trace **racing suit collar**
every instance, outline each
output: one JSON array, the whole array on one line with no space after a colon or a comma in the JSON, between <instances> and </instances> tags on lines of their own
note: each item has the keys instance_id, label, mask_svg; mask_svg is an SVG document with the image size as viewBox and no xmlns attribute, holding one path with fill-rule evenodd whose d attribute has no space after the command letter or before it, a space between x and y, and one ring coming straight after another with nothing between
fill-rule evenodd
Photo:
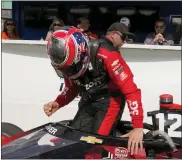
<instances>
[{"instance_id":1,"label":"racing suit collar","mask_svg":"<svg viewBox=\"0 0 182 160\"><path fill-rule=\"evenodd\" d=\"M108 43L112 45L113 45L112 41L110 41L107 37L103 36L100 38L102 39Z\"/></svg>"},{"instance_id":2,"label":"racing suit collar","mask_svg":"<svg viewBox=\"0 0 182 160\"><path fill-rule=\"evenodd\" d=\"M114 46L113 42L106 37L107 36L102 36L102 39L116 48L119 53L120 47L120 45L116 46Z\"/></svg>"}]
</instances>

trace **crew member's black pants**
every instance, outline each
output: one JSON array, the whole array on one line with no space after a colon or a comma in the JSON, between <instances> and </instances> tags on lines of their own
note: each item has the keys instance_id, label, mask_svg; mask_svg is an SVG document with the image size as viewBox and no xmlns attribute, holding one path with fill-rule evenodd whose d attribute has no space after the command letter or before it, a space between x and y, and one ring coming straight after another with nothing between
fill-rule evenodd
<instances>
[{"instance_id":1,"label":"crew member's black pants","mask_svg":"<svg viewBox=\"0 0 182 160\"><path fill-rule=\"evenodd\" d=\"M122 114L124 110L125 103L124 98L118 97L116 98L106 98L99 101L88 101L84 103L81 104L78 111L71 124L72 127L83 131L88 132L94 133L107 136L108 135L110 135L115 128L117 123L121 118Z\"/></svg>"}]
</instances>

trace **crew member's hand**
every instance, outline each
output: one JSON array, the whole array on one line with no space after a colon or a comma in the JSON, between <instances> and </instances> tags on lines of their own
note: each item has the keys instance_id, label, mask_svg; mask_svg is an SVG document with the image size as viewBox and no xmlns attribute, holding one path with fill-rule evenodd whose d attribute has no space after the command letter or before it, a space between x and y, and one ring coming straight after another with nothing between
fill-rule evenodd
<instances>
[{"instance_id":1,"label":"crew member's hand","mask_svg":"<svg viewBox=\"0 0 182 160\"><path fill-rule=\"evenodd\" d=\"M143 150L143 128L136 128L134 129L128 133L124 135L120 136L123 137L129 137L128 142L128 153L129 151L131 155L137 154L138 152L139 146L140 144L140 149Z\"/></svg>"},{"instance_id":2,"label":"crew member's hand","mask_svg":"<svg viewBox=\"0 0 182 160\"><path fill-rule=\"evenodd\" d=\"M43 108L44 108L44 111L47 116L50 116L54 113L59 109L59 104L57 102L51 101L53 102L50 102L46 104L45 104Z\"/></svg>"}]
</instances>

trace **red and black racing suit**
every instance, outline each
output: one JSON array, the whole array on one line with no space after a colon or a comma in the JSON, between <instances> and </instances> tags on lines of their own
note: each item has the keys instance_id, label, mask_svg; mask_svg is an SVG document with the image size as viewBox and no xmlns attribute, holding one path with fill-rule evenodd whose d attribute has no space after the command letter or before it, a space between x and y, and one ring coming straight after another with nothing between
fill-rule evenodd
<instances>
[{"instance_id":1,"label":"red and black racing suit","mask_svg":"<svg viewBox=\"0 0 182 160\"><path fill-rule=\"evenodd\" d=\"M130 69L120 54L113 45L111 41L104 37L97 54L97 62L98 70L99 74L95 76L88 70L84 75L84 76L74 80L65 79L65 87L62 93L57 97L55 101L62 107L68 104L81 92L81 99L79 103L79 109L71 125L74 128L89 132L95 133L106 136L110 134L115 126L116 122L121 119L125 104L125 100L127 102L131 117L134 128L143 128L143 112L141 98L141 90L137 88L137 87L133 80L133 75Z\"/></svg>"}]
</instances>

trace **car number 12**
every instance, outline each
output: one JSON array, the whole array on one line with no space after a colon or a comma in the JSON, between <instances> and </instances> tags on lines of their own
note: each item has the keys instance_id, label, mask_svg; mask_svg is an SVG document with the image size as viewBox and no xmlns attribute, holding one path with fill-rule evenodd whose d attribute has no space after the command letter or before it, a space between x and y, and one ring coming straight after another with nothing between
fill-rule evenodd
<instances>
[{"instance_id":1,"label":"car number 12","mask_svg":"<svg viewBox=\"0 0 182 160\"><path fill-rule=\"evenodd\" d=\"M167 119L165 119L164 113L160 113L156 115L156 118L159 119L159 130L160 130L164 131L165 123L166 123L165 121L171 120L175 120L176 118L176 121L172 124L170 126L167 131L168 135L171 137L175 137L177 138L182 137L182 133L181 133L182 131L180 130L181 131L176 131L176 129L180 128L182 124L181 125L182 118L181 118L182 116L179 114L169 114L167 115Z\"/></svg>"}]
</instances>

